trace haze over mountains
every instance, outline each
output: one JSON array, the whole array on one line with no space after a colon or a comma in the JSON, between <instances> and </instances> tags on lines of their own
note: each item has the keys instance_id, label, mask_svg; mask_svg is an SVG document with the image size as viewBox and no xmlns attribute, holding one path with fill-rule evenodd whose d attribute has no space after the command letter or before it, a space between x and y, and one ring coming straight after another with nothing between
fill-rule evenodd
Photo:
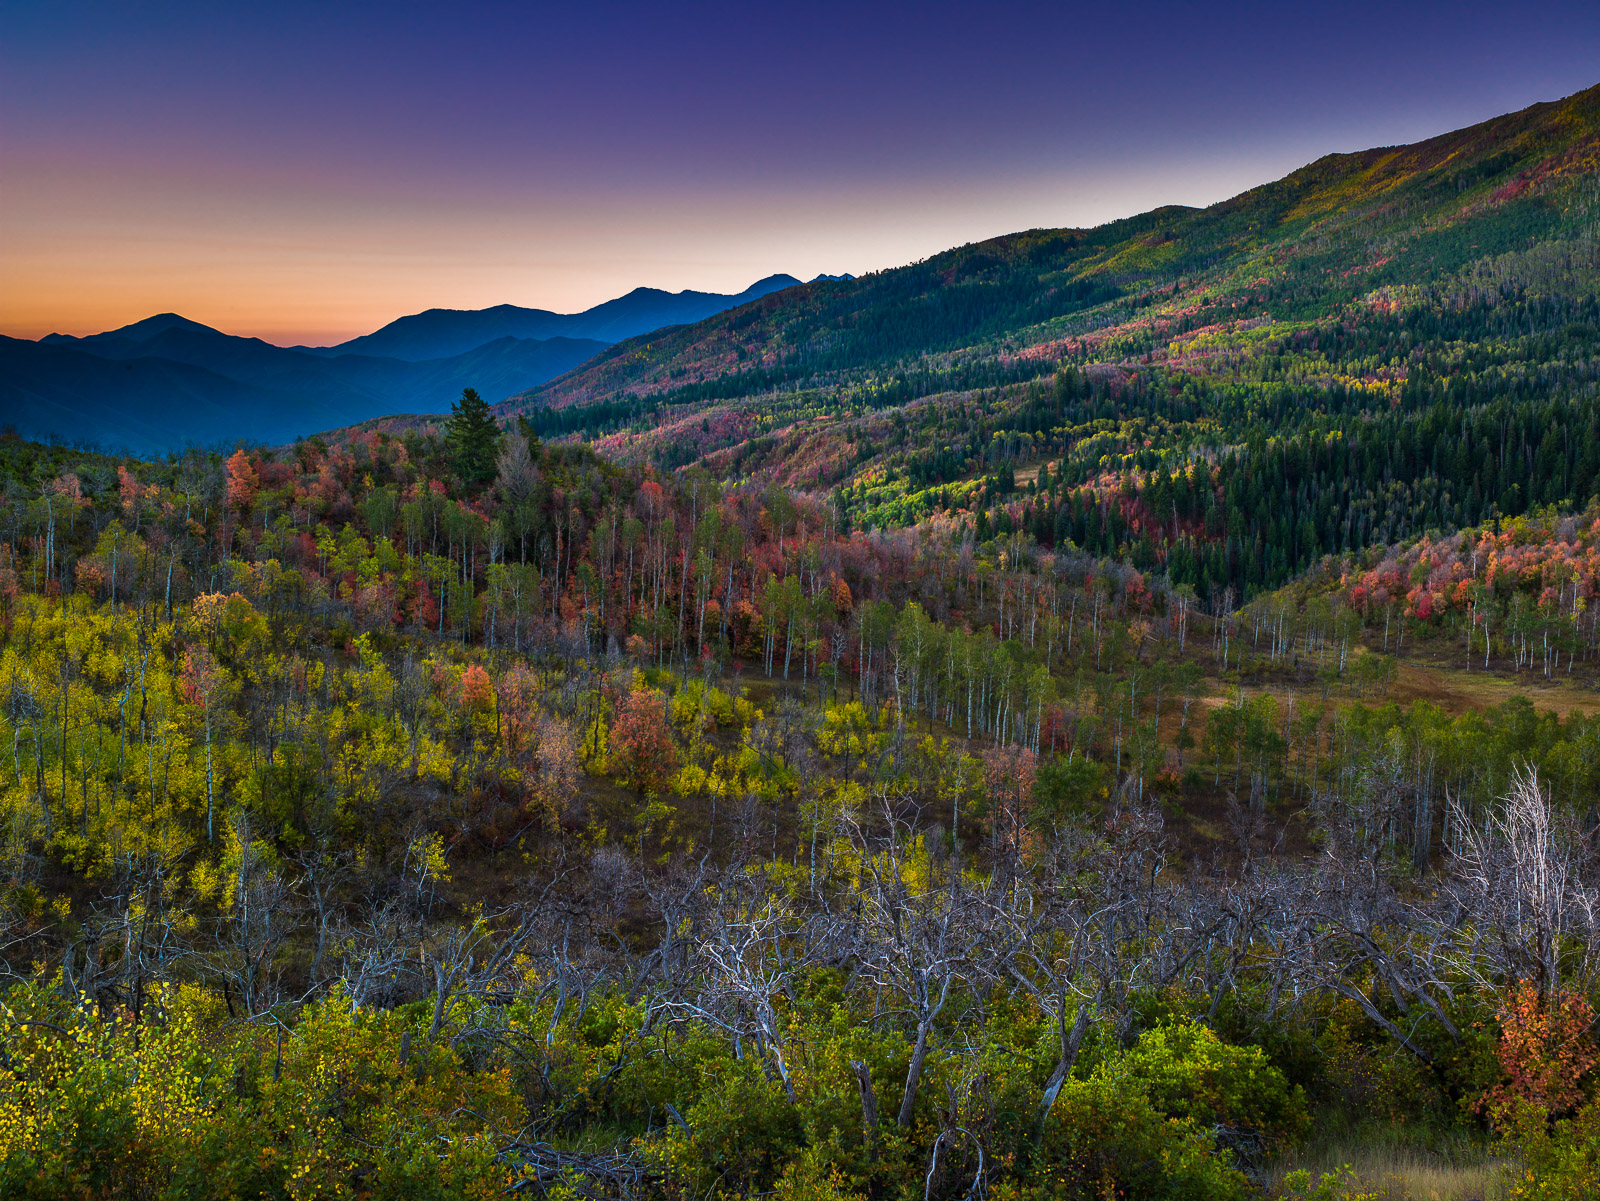
<instances>
[{"instance_id":1,"label":"haze over mountains","mask_svg":"<svg viewBox=\"0 0 1600 1201\"><path fill-rule=\"evenodd\" d=\"M271 443L395 413L442 413L467 385L496 400L544 382L587 360L614 340L697 319L799 283L789 275L774 275L732 295L642 288L576 315L502 305L478 311L434 310L402 318L373 333L333 347L279 347L255 338L231 336L173 313L160 314L112 331L81 337L53 334L34 342L0 337L0 420L27 435L86 440L147 454L238 439Z\"/></svg>"},{"instance_id":2,"label":"haze over mountains","mask_svg":"<svg viewBox=\"0 0 1600 1201\"><path fill-rule=\"evenodd\" d=\"M585 339L608 343L672 325L689 324L802 282L784 273L762 279L741 293L730 295L685 290L677 293L643 287L579 313L569 315L505 304L481 310L432 309L396 320L374 332L329 348L304 348L320 354L358 353L415 361L456 355L499 338L548 340L552 338Z\"/></svg>"}]
</instances>

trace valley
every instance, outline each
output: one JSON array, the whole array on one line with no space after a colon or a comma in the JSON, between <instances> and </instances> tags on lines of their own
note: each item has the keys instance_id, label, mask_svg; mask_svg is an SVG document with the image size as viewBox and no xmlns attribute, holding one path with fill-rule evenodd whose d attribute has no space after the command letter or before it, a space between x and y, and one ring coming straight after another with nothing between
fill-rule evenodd
<instances>
[{"instance_id":1,"label":"valley","mask_svg":"<svg viewBox=\"0 0 1600 1201\"><path fill-rule=\"evenodd\" d=\"M1164 208L1092 229L1031 230L857 278L765 279L751 296L676 295L705 314L649 329L555 327L541 310L421 313L340 348L275 348L168 316L92 339L0 344L13 363L71 362L89 398L106 372L173 414L170 430L125 404L120 426L141 454L0 434L0 1193L21 1197L242 1196L901 1199L1581 1198L1600 1180L1594 1003L1600 996L1600 88L1413 145L1331 156L1209 209ZM416 412L374 409L380 376L419 399ZM162 441L183 426L235 432L222 448ZM242 430L242 398L291 433Z\"/></svg>"}]
</instances>

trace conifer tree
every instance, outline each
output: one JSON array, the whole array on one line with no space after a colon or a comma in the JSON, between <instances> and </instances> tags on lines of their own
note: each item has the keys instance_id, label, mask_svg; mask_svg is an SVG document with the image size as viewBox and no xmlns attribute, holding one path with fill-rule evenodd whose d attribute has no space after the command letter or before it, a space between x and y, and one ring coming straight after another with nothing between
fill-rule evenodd
<instances>
[{"instance_id":1,"label":"conifer tree","mask_svg":"<svg viewBox=\"0 0 1600 1201\"><path fill-rule=\"evenodd\" d=\"M452 415L447 427L447 437L451 448L453 466L458 477L468 488L480 488L495 479L499 430L487 403L474 388L464 388L460 401L452 405Z\"/></svg>"}]
</instances>

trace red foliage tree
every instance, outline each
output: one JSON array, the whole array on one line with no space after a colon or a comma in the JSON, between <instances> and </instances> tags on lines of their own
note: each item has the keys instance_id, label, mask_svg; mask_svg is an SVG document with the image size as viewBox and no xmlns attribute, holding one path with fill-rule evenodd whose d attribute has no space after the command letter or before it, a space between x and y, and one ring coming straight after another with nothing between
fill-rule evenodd
<instances>
[{"instance_id":1,"label":"red foliage tree","mask_svg":"<svg viewBox=\"0 0 1600 1201\"><path fill-rule=\"evenodd\" d=\"M982 753L986 790L994 811L994 833L997 845L1012 853L1020 852L1024 845L1036 771L1036 757L1032 751L1024 748L996 746Z\"/></svg>"},{"instance_id":2,"label":"red foliage tree","mask_svg":"<svg viewBox=\"0 0 1600 1201\"><path fill-rule=\"evenodd\" d=\"M678 752L668 724L665 700L661 693L648 689L634 689L622 700L612 734L612 743L630 779L641 796L662 790L668 775L677 767Z\"/></svg>"},{"instance_id":3,"label":"red foliage tree","mask_svg":"<svg viewBox=\"0 0 1600 1201\"><path fill-rule=\"evenodd\" d=\"M482 666L473 663L464 670L460 683L460 702L464 711L475 714L487 714L495 708L495 691L488 674Z\"/></svg>"},{"instance_id":4,"label":"red foliage tree","mask_svg":"<svg viewBox=\"0 0 1600 1201\"><path fill-rule=\"evenodd\" d=\"M439 618L438 605L426 580L419 579L415 586L415 591L410 604L410 615L413 622L423 627L431 627Z\"/></svg>"}]
</instances>

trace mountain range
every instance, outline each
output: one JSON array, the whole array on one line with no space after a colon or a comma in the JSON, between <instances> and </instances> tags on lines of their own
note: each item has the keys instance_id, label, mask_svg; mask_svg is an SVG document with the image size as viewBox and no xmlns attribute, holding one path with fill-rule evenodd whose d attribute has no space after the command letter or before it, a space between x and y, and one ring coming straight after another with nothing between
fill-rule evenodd
<instances>
[{"instance_id":1,"label":"mountain range","mask_svg":"<svg viewBox=\"0 0 1600 1201\"><path fill-rule=\"evenodd\" d=\"M325 355L356 353L416 361L453 356L502 337L544 340L560 337L610 343L668 326L692 323L802 282L784 273L766 277L736 295L688 291L674 293L643 287L579 313L565 314L504 304L481 310L432 309L396 320L374 332L329 348L298 348Z\"/></svg>"},{"instance_id":2,"label":"mountain range","mask_svg":"<svg viewBox=\"0 0 1600 1201\"><path fill-rule=\"evenodd\" d=\"M503 405L549 434L581 433L607 454L678 467L699 462L720 478L749 475L807 489L834 488L841 504L878 520L934 511L946 496L928 488L972 480L1003 460L1026 465L1063 454L1118 463L1138 445L1160 447L1162 456L1286 435L1303 422L1387 421L1405 389L1474 387L1471 396L1552 396L1559 380L1545 356L1561 358L1560 337L1592 337L1600 261L1600 87L1414 144L1327 155L1287 176L1206 208L1166 207L1090 229L1035 229L953 249L909 265L852 280L808 282L697 323L628 339Z\"/></svg>"},{"instance_id":3,"label":"mountain range","mask_svg":"<svg viewBox=\"0 0 1600 1201\"><path fill-rule=\"evenodd\" d=\"M567 315L505 305L478 311L432 310L402 318L372 333L332 347L279 347L256 338L236 337L169 312L84 338L54 333L35 341L0 337L0 421L24 434L83 440L148 454L239 440L274 443L395 413L442 414L468 385L494 400L524 391L578 365L620 338L668 325L689 322L799 283L791 276L775 274L734 295L641 288L581 313Z\"/></svg>"},{"instance_id":4,"label":"mountain range","mask_svg":"<svg viewBox=\"0 0 1600 1201\"><path fill-rule=\"evenodd\" d=\"M1015 503L1012 489L1047 464L1053 480L1105 487L1105 477L1305 440L1308 455L1333 436L1432 437L1406 422L1474 420L1489 408L1589 394L1600 277L1600 87L1413 144L1328 155L1284 177L1207 208L1169 206L1093 228L1034 229L968 245L862 278L769 278L734 296L639 291L571 317L506 306L470 313L432 309L333 348L281 348L217 333L170 316L91 338L0 343L0 414L30 405L29 419L137 447L245 436L270 442L404 410L437 414L469 383L548 437L581 436L607 455L832 493L840 513L874 524L905 523L958 505ZM1364 538L1520 510L1530 496L1498 456L1492 470L1416 463L1375 468L1337 512ZM1273 520L1250 526L1264 548ZM1493 440L1510 456L1510 425Z\"/></svg>"}]
</instances>

